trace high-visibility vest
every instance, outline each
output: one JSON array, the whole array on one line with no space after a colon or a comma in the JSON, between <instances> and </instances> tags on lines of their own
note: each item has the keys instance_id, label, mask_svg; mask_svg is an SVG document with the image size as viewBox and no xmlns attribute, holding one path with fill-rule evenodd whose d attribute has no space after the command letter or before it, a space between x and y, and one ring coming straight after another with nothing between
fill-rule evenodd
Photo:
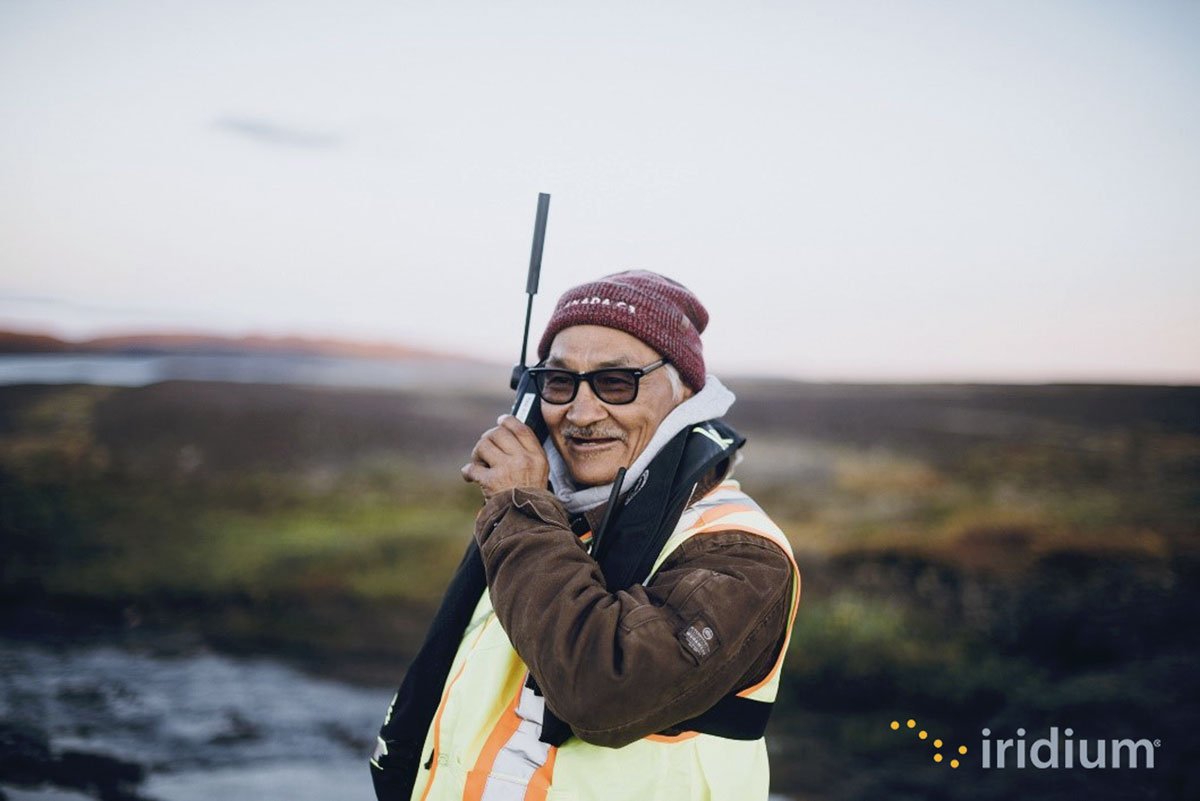
<instances>
[{"instance_id":1,"label":"high-visibility vest","mask_svg":"<svg viewBox=\"0 0 1200 801\"><path fill-rule=\"evenodd\" d=\"M574 737L558 748L539 741L545 701L526 685L527 669L511 645L492 608L486 591L475 609L448 675L439 705L422 750L423 767L418 773L410 801L585 801L702 799L743 801L768 798L769 772L764 740L733 740L692 731L673 736L651 735L620 748L599 747ZM735 529L766 537L785 551L793 567L791 608L783 648L766 678L736 694L758 701L774 702L800 595L800 577L786 536L740 488L737 481L726 481L685 511L661 551L647 581L678 546L692 536Z\"/></svg>"}]
</instances>

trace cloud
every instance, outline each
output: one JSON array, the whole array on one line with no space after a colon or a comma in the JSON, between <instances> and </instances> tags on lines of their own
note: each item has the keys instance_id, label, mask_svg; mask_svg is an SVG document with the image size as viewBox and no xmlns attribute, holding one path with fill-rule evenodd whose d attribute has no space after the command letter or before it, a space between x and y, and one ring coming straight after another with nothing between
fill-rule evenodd
<instances>
[{"instance_id":1,"label":"cloud","mask_svg":"<svg viewBox=\"0 0 1200 801\"><path fill-rule=\"evenodd\" d=\"M306 130L279 124L266 120L249 117L239 117L225 116L217 119L214 124L219 130L251 139L260 143L273 146L324 149L340 147L343 140L339 134Z\"/></svg>"}]
</instances>

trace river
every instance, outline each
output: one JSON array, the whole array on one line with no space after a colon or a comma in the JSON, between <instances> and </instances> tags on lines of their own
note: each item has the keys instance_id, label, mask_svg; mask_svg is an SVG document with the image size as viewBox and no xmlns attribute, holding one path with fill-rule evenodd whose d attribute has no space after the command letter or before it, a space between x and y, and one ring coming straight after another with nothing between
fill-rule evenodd
<instances>
[{"instance_id":1,"label":"river","mask_svg":"<svg viewBox=\"0 0 1200 801\"><path fill-rule=\"evenodd\" d=\"M46 734L53 752L82 751L140 764L147 770L145 781L135 789L138 798L152 801L374 801L367 759L391 694L388 690L368 689L314 677L266 659L239 659L203 651L171 656L106 647L57 648L0 640L0 722L32 727ZM0 797L12 801L95 801L95 797L59 786L17 786L0 773ZM788 801L784 796L772 795L770 801Z\"/></svg>"},{"instance_id":2,"label":"river","mask_svg":"<svg viewBox=\"0 0 1200 801\"><path fill-rule=\"evenodd\" d=\"M374 799L367 759L391 693L385 690L361 688L310 676L286 666L263 659L237 659L204 651L169 657L105 647L62 649L0 641L0 720L34 727L45 733L54 752L79 751L101 754L144 765L148 773L138 795L159 801L234 801ZM15 787L0 776L0 787L10 801L73 801L86 797L61 788Z\"/></svg>"},{"instance_id":3,"label":"river","mask_svg":"<svg viewBox=\"0 0 1200 801\"><path fill-rule=\"evenodd\" d=\"M275 354L0 354L0 385L27 384L65 384L76 383L134 387L172 380L213 381L391 389L415 389L442 386L503 386L508 380L508 368L465 361L426 359L395 360L305 355Z\"/></svg>"}]
</instances>

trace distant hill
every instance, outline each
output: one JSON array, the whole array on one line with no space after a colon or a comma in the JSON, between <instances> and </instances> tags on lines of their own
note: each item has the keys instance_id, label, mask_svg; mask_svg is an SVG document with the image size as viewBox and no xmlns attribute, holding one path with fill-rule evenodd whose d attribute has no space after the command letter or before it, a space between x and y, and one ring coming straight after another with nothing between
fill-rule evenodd
<instances>
[{"instance_id":1,"label":"distant hill","mask_svg":"<svg viewBox=\"0 0 1200 801\"><path fill-rule=\"evenodd\" d=\"M103 337L73 341L42 334L0 330L0 353L11 354L28 353L195 354L222 355L295 355L394 360L429 360L471 362L477 361L466 356L388 343L372 343L324 338L250 336L238 337L199 334L147 333Z\"/></svg>"}]
</instances>

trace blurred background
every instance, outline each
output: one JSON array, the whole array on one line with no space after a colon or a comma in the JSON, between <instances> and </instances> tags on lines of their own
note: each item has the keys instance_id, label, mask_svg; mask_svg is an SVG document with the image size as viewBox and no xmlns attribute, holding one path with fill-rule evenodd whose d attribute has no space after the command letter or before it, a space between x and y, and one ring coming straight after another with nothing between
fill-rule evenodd
<instances>
[{"instance_id":1,"label":"blurred background","mask_svg":"<svg viewBox=\"0 0 1200 801\"><path fill-rule=\"evenodd\" d=\"M365 762L387 703L469 538L479 494L456 473L477 437L508 405L507 374L519 351L527 260L537 192L553 194L534 335L565 288L617 269L654 269L688 284L708 306L707 363L740 397L728 420L750 438L738 477L792 538L806 582L771 737L773 791L785 799L1198 798L1200 684L1195 677L1200 527L1200 6L1190 2L932 3L381 3L354 3L0 2L0 568L0 794L18 801L373 798ZM980 738L1044 737L1070 726L1077 740L1153 740L1154 769L983 769ZM956 767L933 761L935 739L968 749Z\"/></svg>"}]
</instances>

